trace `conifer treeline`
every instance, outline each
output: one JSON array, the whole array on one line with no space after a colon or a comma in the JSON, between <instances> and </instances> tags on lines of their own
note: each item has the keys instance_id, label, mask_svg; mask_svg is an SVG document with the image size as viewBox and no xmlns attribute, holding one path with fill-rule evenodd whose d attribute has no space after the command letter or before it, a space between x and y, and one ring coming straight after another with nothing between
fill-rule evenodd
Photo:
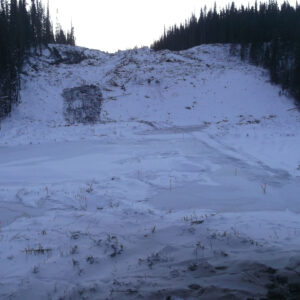
<instances>
[{"instance_id":1,"label":"conifer treeline","mask_svg":"<svg viewBox=\"0 0 300 300\"><path fill-rule=\"evenodd\" d=\"M40 0L31 0L30 4L25 0L0 0L0 119L10 113L12 104L18 100L19 79L19 75L27 52L31 49L39 53L44 45L51 43L58 43L75 45L74 29L73 28L68 32L63 31L59 23L56 26L55 34L53 31L53 26L50 19L49 6L45 9Z\"/></svg>"},{"instance_id":2,"label":"conifer treeline","mask_svg":"<svg viewBox=\"0 0 300 300\"><path fill-rule=\"evenodd\" d=\"M234 3L217 12L216 4L212 10L201 9L199 19L194 15L183 24L171 27L167 32L165 31L162 37L151 46L154 50L168 49L177 51L190 48L201 44L218 43L230 43L233 45L241 45L240 50L241 59L249 59L253 64L261 65L270 70L271 80L290 92L296 99L300 100L300 7L297 3L295 8L285 1L280 7L276 1L271 0L267 3L262 3L251 6L237 8Z\"/></svg>"}]
</instances>

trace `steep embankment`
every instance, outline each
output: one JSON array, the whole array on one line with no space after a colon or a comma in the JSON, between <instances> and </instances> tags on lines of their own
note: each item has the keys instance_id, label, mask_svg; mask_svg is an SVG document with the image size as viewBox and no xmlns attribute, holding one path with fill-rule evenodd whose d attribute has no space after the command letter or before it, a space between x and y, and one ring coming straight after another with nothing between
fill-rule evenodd
<instances>
[{"instance_id":1,"label":"steep embankment","mask_svg":"<svg viewBox=\"0 0 300 300\"><path fill-rule=\"evenodd\" d=\"M56 51L45 51L42 57L32 58L23 73L21 103L1 125L0 138L0 214L1 228L0 297L22 299L45 298L134 299L147 298L156 299L170 296L215 299L225 295L232 299L278 294L294 296L299 292L299 273L300 211L299 193L300 158L298 151L300 145L299 114L291 99L280 95L280 90L269 83L263 70L240 62L237 58L229 56L227 46L199 46L183 52L150 52L147 48L110 54L85 49L59 46ZM80 124L81 114L76 109L82 104L75 101L68 111L63 95L85 94L89 85L93 85L92 95L103 96L101 116L95 124ZM72 119L65 116L72 111Z\"/></svg>"}]
</instances>

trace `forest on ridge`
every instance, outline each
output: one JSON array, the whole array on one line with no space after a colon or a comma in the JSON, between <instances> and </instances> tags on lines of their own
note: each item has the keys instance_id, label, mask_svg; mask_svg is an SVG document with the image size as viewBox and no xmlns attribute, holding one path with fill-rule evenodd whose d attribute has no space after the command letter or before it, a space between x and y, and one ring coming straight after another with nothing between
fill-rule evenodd
<instances>
[{"instance_id":1,"label":"forest on ridge","mask_svg":"<svg viewBox=\"0 0 300 300\"><path fill-rule=\"evenodd\" d=\"M227 44L231 44L231 51L233 55L239 54L242 60L247 60L256 65L262 66L270 71L270 77L272 82L281 85L282 89L287 91L296 99L300 100L300 6L296 3L295 7L286 2L279 6L276 1L272 0L267 3L256 3L252 6L246 7L242 5L238 8L233 2L225 8L218 10L215 3L213 10L201 9L199 19L193 14L190 19L183 24L173 26L164 32L160 39L154 42L151 48L156 51L166 49L177 51L186 49L203 44L214 44L218 43Z\"/></svg>"},{"instance_id":2,"label":"forest on ridge","mask_svg":"<svg viewBox=\"0 0 300 300\"><path fill-rule=\"evenodd\" d=\"M49 11L49 3L46 9L40 0L31 0L30 6L25 0L1 0L0 3L0 119L6 116L10 113L13 103L17 103L20 84L20 80L19 76L26 56L29 52L37 54L41 52L43 47L51 43L75 45L74 29L72 25L70 31L66 32L62 29L61 25L57 22L55 30L54 31Z\"/></svg>"}]
</instances>

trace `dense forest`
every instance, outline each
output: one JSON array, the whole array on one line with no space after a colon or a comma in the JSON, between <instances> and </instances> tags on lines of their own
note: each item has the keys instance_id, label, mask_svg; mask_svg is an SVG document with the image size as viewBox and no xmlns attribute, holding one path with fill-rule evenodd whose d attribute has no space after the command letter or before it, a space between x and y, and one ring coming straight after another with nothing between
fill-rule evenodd
<instances>
[{"instance_id":1,"label":"dense forest","mask_svg":"<svg viewBox=\"0 0 300 300\"><path fill-rule=\"evenodd\" d=\"M167 49L177 51L187 49L202 44L225 43L231 44L231 53L240 55L242 60L250 60L251 63L265 67L270 71L271 81L282 86L283 90L287 91L298 100L300 100L300 7L297 3L294 8L288 2L284 2L280 7L276 1L271 0L267 3L262 3L251 6L237 8L234 3L218 11L216 5L208 12L206 8L201 9L199 19L194 15L183 24L174 26L164 32L163 36L151 46L152 49L157 50Z\"/></svg>"},{"instance_id":2,"label":"dense forest","mask_svg":"<svg viewBox=\"0 0 300 300\"><path fill-rule=\"evenodd\" d=\"M26 56L29 52L39 54L42 50L42 48L50 43L55 43L75 45L74 29L71 25L71 29L67 34L57 22L55 32L54 31L49 12L49 6L45 9L40 0L32 0L28 5L26 0L0 0L0 119L10 113L12 104L18 101L19 83L19 76Z\"/></svg>"}]
</instances>

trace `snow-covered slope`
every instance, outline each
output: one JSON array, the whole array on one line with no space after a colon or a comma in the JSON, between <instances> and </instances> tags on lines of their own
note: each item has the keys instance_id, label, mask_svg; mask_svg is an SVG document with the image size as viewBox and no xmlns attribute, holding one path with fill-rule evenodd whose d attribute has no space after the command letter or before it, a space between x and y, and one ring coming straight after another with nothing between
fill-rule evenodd
<instances>
[{"instance_id":1,"label":"snow-covered slope","mask_svg":"<svg viewBox=\"0 0 300 300\"><path fill-rule=\"evenodd\" d=\"M207 45L176 53L167 51L153 52L146 48L109 54L81 48L55 46L63 58L66 52L74 52L86 58L75 64L56 63L51 50L45 50L42 56L30 59L22 77L21 102L1 125L0 138L0 298L19 299L140 299L163 299L169 297L187 299L216 299L225 296L229 299L242 299L282 293L285 297L299 290L300 254L300 198L300 115L292 100L281 94L280 89L270 84L264 70L244 63L229 55L229 46ZM63 89L95 84L101 89L104 97L100 123L69 125L63 114Z\"/></svg>"}]
</instances>

